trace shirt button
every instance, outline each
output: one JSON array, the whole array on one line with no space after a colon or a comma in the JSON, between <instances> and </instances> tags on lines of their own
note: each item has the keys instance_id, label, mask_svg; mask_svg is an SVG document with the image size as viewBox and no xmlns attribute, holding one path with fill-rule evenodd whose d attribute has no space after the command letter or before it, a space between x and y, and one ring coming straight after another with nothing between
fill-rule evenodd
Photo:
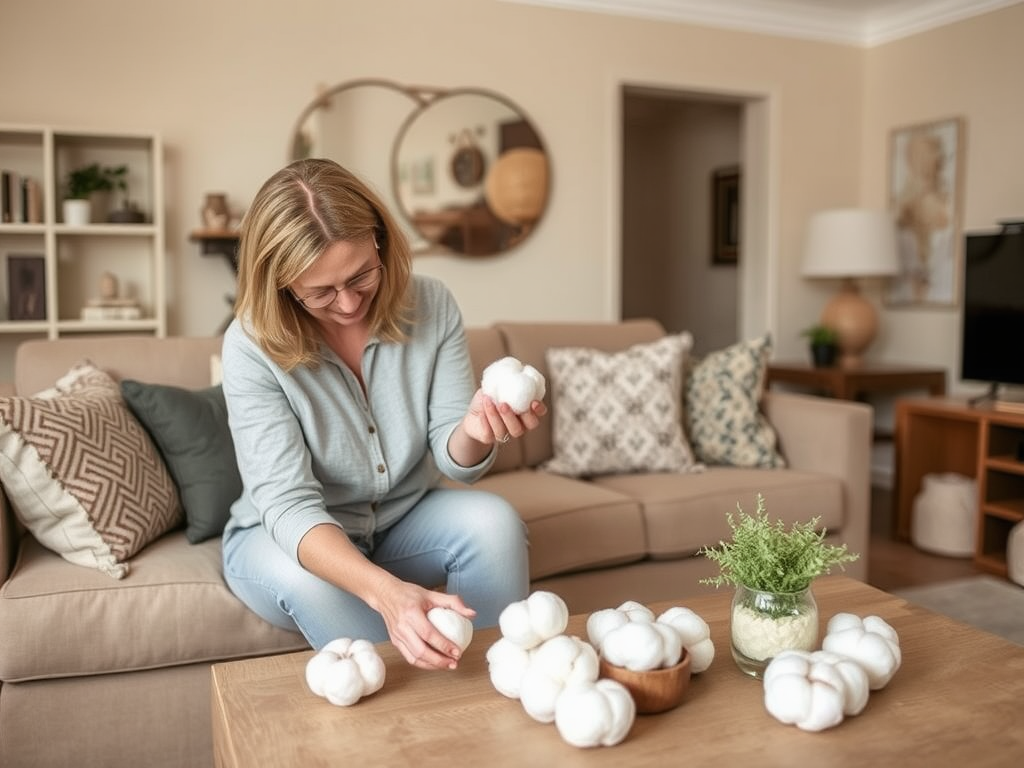
<instances>
[{"instance_id":1,"label":"shirt button","mask_svg":"<svg viewBox=\"0 0 1024 768\"><path fill-rule=\"evenodd\" d=\"M373 501L375 502L371 502L370 506L371 510L375 512L378 508L379 506L379 502Z\"/></svg>"},{"instance_id":2,"label":"shirt button","mask_svg":"<svg viewBox=\"0 0 1024 768\"><path fill-rule=\"evenodd\" d=\"M386 472L386 468L384 464L378 464L377 467L377 471L382 474Z\"/></svg>"},{"instance_id":3,"label":"shirt button","mask_svg":"<svg viewBox=\"0 0 1024 768\"><path fill-rule=\"evenodd\" d=\"M371 435L376 433L376 429L373 425L369 425L368 430L369 434L371 434Z\"/></svg>"}]
</instances>

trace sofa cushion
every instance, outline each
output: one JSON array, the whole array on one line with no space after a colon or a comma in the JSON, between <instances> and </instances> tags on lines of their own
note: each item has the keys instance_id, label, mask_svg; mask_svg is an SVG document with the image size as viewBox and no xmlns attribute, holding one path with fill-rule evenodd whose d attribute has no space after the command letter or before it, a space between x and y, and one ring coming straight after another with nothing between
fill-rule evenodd
<instances>
[{"instance_id":1,"label":"sofa cushion","mask_svg":"<svg viewBox=\"0 0 1024 768\"><path fill-rule=\"evenodd\" d=\"M658 322L648 319L631 319L620 322L594 323L560 322L546 323L498 323L495 327L500 331L505 343L505 354L514 356L525 364L531 364L549 381L551 376L544 356L549 347L581 346L608 352L617 352L635 344L654 341L664 336L665 331ZM523 464L527 467L535 467L552 456L552 432L553 414L542 419L539 426L517 441L522 444ZM550 386L546 402L551 409Z\"/></svg>"},{"instance_id":2,"label":"sofa cushion","mask_svg":"<svg viewBox=\"0 0 1024 768\"><path fill-rule=\"evenodd\" d=\"M195 391L168 385L148 384L129 379L121 382L121 391L129 407L154 440L179 492L186 519L185 535L191 543L197 543L221 534L230 516L230 506L242 493L242 483L237 465L222 387L218 385Z\"/></svg>"},{"instance_id":3,"label":"sofa cushion","mask_svg":"<svg viewBox=\"0 0 1024 768\"><path fill-rule=\"evenodd\" d=\"M130 580L115 581L96 571L73 567L26 536L13 572L0 589L0 680L6 682L130 671L300 650L309 647L302 635L277 628L260 619L232 594L222 578L220 539L212 539L196 545L190 544L181 530L165 535L135 556Z\"/></svg>"},{"instance_id":4,"label":"sofa cushion","mask_svg":"<svg viewBox=\"0 0 1024 768\"><path fill-rule=\"evenodd\" d=\"M474 484L475 489L493 492L511 501L529 529L530 580L556 574L634 561L644 557L646 548L643 520L639 504L632 499L611 489L600 487L592 483L535 470L518 470L485 477Z\"/></svg>"},{"instance_id":5,"label":"sofa cushion","mask_svg":"<svg viewBox=\"0 0 1024 768\"><path fill-rule=\"evenodd\" d=\"M97 569L120 580L129 572L128 560L153 540L182 523L182 513L176 489L152 441L127 408L116 383L110 376L84 360L58 381L54 389L34 398L0 398L0 478L19 520L42 543L72 563Z\"/></svg>"},{"instance_id":6,"label":"sofa cushion","mask_svg":"<svg viewBox=\"0 0 1024 768\"><path fill-rule=\"evenodd\" d=\"M723 467L713 467L702 473L681 476L676 474L655 474L611 476L594 479L595 484L637 500L642 505L646 534L646 546L651 558L666 559L692 555L705 546L714 546L731 536L726 515L736 513L737 502L745 509L754 506L758 492L764 495L771 518L780 519L788 526L794 522L805 522L820 515L819 525L831 533L842 529L843 484L839 479L825 475L788 469L773 470Z\"/></svg>"},{"instance_id":7,"label":"sofa cushion","mask_svg":"<svg viewBox=\"0 0 1024 768\"><path fill-rule=\"evenodd\" d=\"M692 346L692 336L687 332L632 346L620 352L606 353L587 347L553 347L547 350L546 361L549 370L553 416L553 458L541 465L542 469L573 477L642 471L684 471L694 469L697 465L683 433L682 408L682 389L685 360Z\"/></svg>"},{"instance_id":8,"label":"sofa cushion","mask_svg":"<svg viewBox=\"0 0 1024 768\"><path fill-rule=\"evenodd\" d=\"M686 431L697 459L708 464L748 467L776 468L785 466L785 461L778 449L776 433L759 408L764 389L767 365L771 352L771 339L766 335L758 339L737 343L694 362L687 378L685 407Z\"/></svg>"}]
</instances>

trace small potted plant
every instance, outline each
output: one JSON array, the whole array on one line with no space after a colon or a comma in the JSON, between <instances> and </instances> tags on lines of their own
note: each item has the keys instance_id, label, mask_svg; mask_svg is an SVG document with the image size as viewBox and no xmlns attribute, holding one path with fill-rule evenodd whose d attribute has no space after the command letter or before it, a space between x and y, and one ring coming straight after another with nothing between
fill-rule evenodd
<instances>
[{"instance_id":1,"label":"small potted plant","mask_svg":"<svg viewBox=\"0 0 1024 768\"><path fill-rule=\"evenodd\" d=\"M127 191L127 185L125 179L128 169L126 165L111 167L104 167L95 163L72 170L68 175L63 210L65 223L72 225L85 225L91 221L91 194L98 191L108 191L116 189Z\"/></svg>"},{"instance_id":2,"label":"small potted plant","mask_svg":"<svg viewBox=\"0 0 1024 768\"><path fill-rule=\"evenodd\" d=\"M818 612L810 586L815 578L830 572L832 568L858 559L859 555L847 552L845 545L837 546L824 543L825 530L818 530L819 517L804 523L795 523L787 530L782 520L770 521L763 496L757 494L757 513L748 516L737 503L738 520L731 513L726 516L733 535L731 542L721 542L718 548L704 548L699 552L720 566L720 575L700 581L718 587L728 583L736 587L732 608L731 631L733 657L742 671L759 678L770 659L785 649L814 650L818 634Z\"/></svg>"},{"instance_id":3,"label":"small potted plant","mask_svg":"<svg viewBox=\"0 0 1024 768\"><path fill-rule=\"evenodd\" d=\"M821 324L815 324L806 329L801 334L809 339L812 362L815 367L829 367L834 366L838 351L838 333L834 328Z\"/></svg>"}]
</instances>

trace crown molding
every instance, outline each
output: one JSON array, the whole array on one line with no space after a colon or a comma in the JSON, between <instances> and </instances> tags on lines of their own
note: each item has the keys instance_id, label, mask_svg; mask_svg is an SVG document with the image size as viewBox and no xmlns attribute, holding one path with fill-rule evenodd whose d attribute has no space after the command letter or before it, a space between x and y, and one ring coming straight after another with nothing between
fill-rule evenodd
<instances>
[{"instance_id":1,"label":"crown molding","mask_svg":"<svg viewBox=\"0 0 1024 768\"><path fill-rule=\"evenodd\" d=\"M507 2L610 14L823 41L862 47L878 45L1022 2L1022 0L896 0L892 2L859 2L850 0L826 6L818 0L501 0Z\"/></svg>"}]
</instances>

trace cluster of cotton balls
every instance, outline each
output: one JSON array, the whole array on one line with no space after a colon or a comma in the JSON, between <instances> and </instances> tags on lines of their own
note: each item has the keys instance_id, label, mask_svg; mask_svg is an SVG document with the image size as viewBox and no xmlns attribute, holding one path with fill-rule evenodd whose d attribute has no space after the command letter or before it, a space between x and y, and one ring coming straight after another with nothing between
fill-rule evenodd
<instances>
[{"instance_id":1,"label":"cluster of cotton balls","mask_svg":"<svg viewBox=\"0 0 1024 768\"><path fill-rule=\"evenodd\" d=\"M708 624L691 609L680 606L670 608L657 617L649 608L635 601L628 601L614 609L603 609L591 614L587 621L588 640L608 663L635 671L644 671L673 666L680 661L684 648L691 658L691 675L705 671L713 660L715 651Z\"/></svg>"},{"instance_id":2,"label":"cluster of cotton balls","mask_svg":"<svg viewBox=\"0 0 1024 768\"><path fill-rule=\"evenodd\" d=\"M546 392L546 383L542 374L532 366L524 364L514 357L508 356L496 361L487 366L482 373L481 388L485 394L500 403L507 403L515 413L520 414L527 412L532 402L542 400Z\"/></svg>"},{"instance_id":3,"label":"cluster of cotton balls","mask_svg":"<svg viewBox=\"0 0 1024 768\"><path fill-rule=\"evenodd\" d=\"M498 617L502 636L489 648L486 655L492 684L503 695L520 700L527 714L542 723L554 722L561 737L569 744L579 747L612 746L622 741L632 727L636 713L635 704L628 690L618 682L599 678L598 654L591 645L577 637L564 634L569 617L567 605L553 592L535 591L524 600L509 604Z\"/></svg>"},{"instance_id":4,"label":"cluster of cotton balls","mask_svg":"<svg viewBox=\"0 0 1024 768\"><path fill-rule=\"evenodd\" d=\"M845 717L858 715L867 704L870 690L878 690L886 686L900 666L902 659L898 635L890 625L878 616L860 617L850 613L837 613L828 623L821 650L813 652L790 650L776 655L765 669L763 681L766 710L782 723L793 724L806 731L819 731L839 725Z\"/></svg>"},{"instance_id":5,"label":"cluster of cotton balls","mask_svg":"<svg viewBox=\"0 0 1024 768\"><path fill-rule=\"evenodd\" d=\"M305 669L306 682L312 692L337 706L349 706L382 688L386 678L386 668L375 646L366 639L339 638L330 642L310 658ZM471 641L474 628L469 620L451 609L436 607L427 612L427 617L440 633L456 644L464 651Z\"/></svg>"},{"instance_id":6,"label":"cluster of cotton balls","mask_svg":"<svg viewBox=\"0 0 1024 768\"><path fill-rule=\"evenodd\" d=\"M577 747L612 746L624 740L636 718L636 705L628 689L616 680L600 679L600 656L611 664L639 671L672 666L680 661L684 648L691 656L691 672L698 673L708 669L715 655L708 624L690 609L676 606L657 616L642 604L629 600L617 608L596 611L587 618L588 642L565 634L569 615L565 602L553 592L536 591L525 600L508 605L498 618L502 636L486 651L492 685L503 695L520 700L526 713L540 722L555 724L562 739Z\"/></svg>"}]
</instances>

